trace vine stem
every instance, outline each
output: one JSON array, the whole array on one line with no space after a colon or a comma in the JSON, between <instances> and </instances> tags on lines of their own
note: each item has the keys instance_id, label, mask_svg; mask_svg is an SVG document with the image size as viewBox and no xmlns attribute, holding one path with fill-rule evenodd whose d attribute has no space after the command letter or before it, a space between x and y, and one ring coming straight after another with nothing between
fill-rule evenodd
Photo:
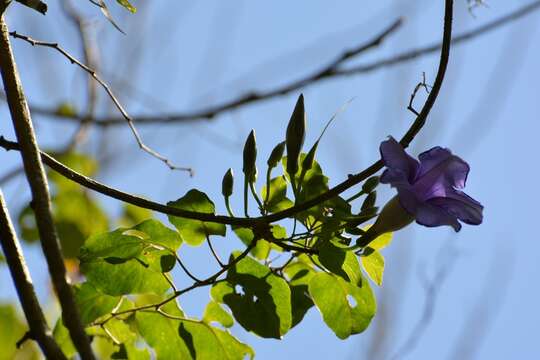
<instances>
[{"instance_id":1,"label":"vine stem","mask_svg":"<svg viewBox=\"0 0 540 360\"><path fill-rule=\"evenodd\" d=\"M48 185L40 155L26 99L15 62L9 37L9 31L3 15L0 19L0 64L2 78L16 136L21 148L21 155L26 175L32 195L32 207L34 211L41 244L48 266L53 285L62 309L63 320L70 334L72 340L82 360L95 359L91 347L89 338L86 334L77 308L72 290L67 280L67 274L61 251L59 242L52 215Z\"/></svg>"}]
</instances>

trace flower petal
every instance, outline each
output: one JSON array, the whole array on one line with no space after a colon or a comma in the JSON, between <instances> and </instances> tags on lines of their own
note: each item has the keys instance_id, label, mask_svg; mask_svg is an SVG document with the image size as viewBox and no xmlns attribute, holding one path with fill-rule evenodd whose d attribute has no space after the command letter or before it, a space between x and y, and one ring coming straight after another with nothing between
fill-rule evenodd
<instances>
[{"instance_id":1,"label":"flower petal","mask_svg":"<svg viewBox=\"0 0 540 360\"><path fill-rule=\"evenodd\" d=\"M393 184L395 181L399 181L403 178L406 178L409 183L412 183L416 177L417 172L419 168L419 163L405 152L403 148L393 137L389 137L389 139L381 143L380 148L381 157L385 165L389 171L381 177L381 182Z\"/></svg>"},{"instance_id":2,"label":"flower petal","mask_svg":"<svg viewBox=\"0 0 540 360\"><path fill-rule=\"evenodd\" d=\"M456 232L460 231L462 225L457 221L457 217L448 212L441 207L436 206L428 202L426 202L419 206L416 213L416 223L429 227L434 227L446 225L452 226Z\"/></svg>"},{"instance_id":3,"label":"flower petal","mask_svg":"<svg viewBox=\"0 0 540 360\"><path fill-rule=\"evenodd\" d=\"M437 182L444 182L450 186L456 188L464 188L468 174L470 169L468 164L460 158L452 154L450 150L437 146L419 155L420 165L418 179L424 179L420 182L426 187Z\"/></svg>"},{"instance_id":4,"label":"flower petal","mask_svg":"<svg viewBox=\"0 0 540 360\"><path fill-rule=\"evenodd\" d=\"M429 203L443 209L465 223L475 225L481 224L483 219L483 207L481 204L464 193L460 191L455 190L451 193L449 193L447 197L439 197L428 200Z\"/></svg>"}]
</instances>

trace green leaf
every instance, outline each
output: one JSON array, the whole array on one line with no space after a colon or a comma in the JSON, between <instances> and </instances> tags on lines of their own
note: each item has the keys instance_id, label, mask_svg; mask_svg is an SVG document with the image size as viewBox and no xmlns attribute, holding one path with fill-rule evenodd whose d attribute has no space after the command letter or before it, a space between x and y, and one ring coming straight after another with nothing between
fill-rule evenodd
<instances>
[{"instance_id":1,"label":"green leaf","mask_svg":"<svg viewBox=\"0 0 540 360\"><path fill-rule=\"evenodd\" d=\"M380 252L367 247L366 254L361 256L361 262L363 267L370 279L374 281L378 286L382 286L385 263L384 258Z\"/></svg>"},{"instance_id":2,"label":"green leaf","mask_svg":"<svg viewBox=\"0 0 540 360\"><path fill-rule=\"evenodd\" d=\"M132 13L136 13L137 9L127 0L117 0L118 3Z\"/></svg>"},{"instance_id":3,"label":"green leaf","mask_svg":"<svg viewBox=\"0 0 540 360\"><path fill-rule=\"evenodd\" d=\"M254 353L250 347L242 343L235 338L228 332L209 325L203 322L193 321L180 321L178 329L178 333L188 347L192 359L211 360L215 359L236 360L234 359L242 360L248 355L252 360Z\"/></svg>"},{"instance_id":4,"label":"green leaf","mask_svg":"<svg viewBox=\"0 0 540 360\"><path fill-rule=\"evenodd\" d=\"M271 249L271 245L268 241L261 239L257 243L250 253L257 258L261 260L264 260L268 258ZM248 228L239 227L237 226L232 226L233 231L242 242L247 246L249 246L253 240L254 234L252 230Z\"/></svg>"},{"instance_id":5,"label":"green leaf","mask_svg":"<svg viewBox=\"0 0 540 360\"><path fill-rule=\"evenodd\" d=\"M218 303L214 301L210 301L207 305L205 309L203 317L203 321L209 324L215 321L219 323L225 327L228 328L232 327L234 323L232 316Z\"/></svg>"},{"instance_id":6,"label":"green leaf","mask_svg":"<svg viewBox=\"0 0 540 360\"><path fill-rule=\"evenodd\" d=\"M357 258L352 251L348 251L336 246L331 241L326 241L319 247L319 254L318 258L322 265L333 273L341 277L345 280L354 284L358 284L362 281L360 266Z\"/></svg>"},{"instance_id":7,"label":"green leaf","mask_svg":"<svg viewBox=\"0 0 540 360\"><path fill-rule=\"evenodd\" d=\"M291 292L292 320L292 327L296 326L297 324L301 322L307 312L314 304L309 295L308 288L308 284L315 272L312 267L300 261L296 261L288 265L284 270L284 272L289 280Z\"/></svg>"},{"instance_id":8,"label":"green leaf","mask_svg":"<svg viewBox=\"0 0 540 360\"><path fill-rule=\"evenodd\" d=\"M287 187L287 182L285 176L280 176L273 178L270 182L270 194L266 206L269 211L273 213L278 212L293 206L294 205L292 201L286 197ZM262 189L262 198L266 200L267 193L266 184Z\"/></svg>"},{"instance_id":9,"label":"green leaf","mask_svg":"<svg viewBox=\"0 0 540 360\"><path fill-rule=\"evenodd\" d=\"M166 360L171 359L191 359L190 351L183 340L179 335L178 328L178 321L167 318L160 314L155 312L137 312L135 316L137 329L148 345L154 349L156 356L158 360L162 359Z\"/></svg>"},{"instance_id":10,"label":"green leaf","mask_svg":"<svg viewBox=\"0 0 540 360\"><path fill-rule=\"evenodd\" d=\"M148 242L142 237L124 234L131 230L122 228L112 232L96 235L88 238L81 250L79 258L81 271L86 277L88 282L95 286L102 293L114 296L120 295L152 292L156 294L161 294L171 287L162 273L148 264L152 259L152 248L148 249Z\"/></svg>"},{"instance_id":11,"label":"green leaf","mask_svg":"<svg viewBox=\"0 0 540 360\"><path fill-rule=\"evenodd\" d=\"M291 294L289 286L285 280L273 274L270 269L251 258L247 257L237 263L227 274L227 282L218 283L212 291L212 297L216 301L225 303L231 310L238 323L247 330L266 338L281 338L290 328L292 323L291 306ZM239 252L235 252L233 256L238 256Z\"/></svg>"},{"instance_id":12,"label":"green leaf","mask_svg":"<svg viewBox=\"0 0 540 360\"><path fill-rule=\"evenodd\" d=\"M0 304L0 359L5 360L17 359L34 360L41 359L39 351L33 341L25 341L20 348L16 348L16 343L24 336L28 329L26 323L17 313L14 306L10 304Z\"/></svg>"},{"instance_id":13,"label":"green leaf","mask_svg":"<svg viewBox=\"0 0 540 360\"><path fill-rule=\"evenodd\" d=\"M100 293L94 286L86 282L75 286L74 289L75 300L80 312L83 325L87 325L102 316L109 313L117 306L121 299L121 297L115 297Z\"/></svg>"},{"instance_id":14,"label":"green leaf","mask_svg":"<svg viewBox=\"0 0 540 360\"><path fill-rule=\"evenodd\" d=\"M182 243L182 238L178 232L169 228L157 220L149 219L133 227L132 229L140 231L148 235L148 238L144 240L155 245L160 245L175 252L179 248Z\"/></svg>"},{"instance_id":15,"label":"green leaf","mask_svg":"<svg viewBox=\"0 0 540 360\"><path fill-rule=\"evenodd\" d=\"M366 281L361 281L360 285L356 286L348 282L337 276L325 273L318 273L311 278L308 286L310 294L315 304L321 313L324 321L334 332L339 339L345 339L351 335L363 332L368 326L376 311L376 303L371 289Z\"/></svg>"},{"instance_id":16,"label":"green leaf","mask_svg":"<svg viewBox=\"0 0 540 360\"><path fill-rule=\"evenodd\" d=\"M173 304L167 304L164 310L179 319L172 319L156 313L148 312L137 312L136 317L136 323L140 333L150 346L154 348L158 359L230 359L244 359L247 354L253 359L254 354L252 349L240 342L226 331L218 329L204 322L184 318L183 313Z\"/></svg>"},{"instance_id":17,"label":"green leaf","mask_svg":"<svg viewBox=\"0 0 540 360\"><path fill-rule=\"evenodd\" d=\"M57 105L55 112L56 115L60 117L75 117L77 114L77 110L72 103L68 102L62 102Z\"/></svg>"},{"instance_id":18,"label":"green leaf","mask_svg":"<svg viewBox=\"0 0 540 360\"><path fill-rule=\"evenodd\" d=\"M62 316L57 321L53 330L53 336L59 346L64 354L65 354L67 358L72 358L78 353L72 342L70 337L69 332L63 323Z\"/></svg>"},{"instance_id":19,"label":"green leaf","mask_svg":"<svg viewBox=\"0 0 540 360\"><path fill-rule=\"evenodd\" d=\"M369 248L371 248L375 250L380 250L388 246L392 241L393 237L393 233L389 232L381 235L371 242L369 244ZM369 227L368 227L364 228L364 230L368 231Z\"/></svg>"},{"instance_id":20,"label":"green leaf","mask_svg":"<svg viewBox=\"0 0 540 360\"><path fill-rule=\"evenodd\" d=\"M172 216L168 216L169 220L178 230L187 244L194 246L199 246L205 241L206 236L215 235L225 236L226 228L223 224L212 223L188 219ZM192 189L183 197L173 202L169 202L168 205L186 210L212 214L215 214L215 206L205 193Z\"/></svg>"}]
</instances>

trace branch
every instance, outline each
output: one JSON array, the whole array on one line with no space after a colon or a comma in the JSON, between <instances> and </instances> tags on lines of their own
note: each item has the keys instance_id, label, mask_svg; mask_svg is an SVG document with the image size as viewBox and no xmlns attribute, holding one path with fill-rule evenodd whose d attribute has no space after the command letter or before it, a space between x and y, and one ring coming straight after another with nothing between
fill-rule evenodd
<instances>
[{"instance_id":1,"label":"branch","mask_svg":"<svg viewBox=\"0 0 540 360\"><path fill-rule=\"evenodd\" d=\"M96 71L81 62L56 43L54 43L39 41L25 35L21 35L14 31L8 34L17 39L20 39L25 41L33 46L40 46L52 48L59 52L71 62L85 71L97 81L102 86L121 114L123 118L123 122L127 122L128 125L137 142L139 148L154 157L163 162L172 170L179 170L189 172L190 176L193 176L193 172L191 168L177 166L170 162L170 160L146 145L143 141L138 131L133 122L133 120L116 97L108 85L97 75ZM88 116L84 116L84 122L88 122Z\"/></svg>"},{"instance_id":2,"label":"branch","mask_svg":"<svg viewBox=\"0 0 540 360\"><path fill-rule=\"evenodd\" d=\"M162 123L190 122L202 119L212 119L221 113L252 103L265 100L297 90L302 87L312 85L320 81L357 74L363 74L411 61L417 58L432 54L440 50L442 46L441 41L426 46L405 51L401 53L365 64L345 69L337 69L329 72L325 72L326 67L314 74L323 74L318 76L312 75L287 85L267 91L243 95L229 102L207 109L192 112L145 116L135 116L134 121L139 125L148 125ZM454 45L462 44L524 17L540 9L540 0L537 0L493 21L458 35L451 40ZM54 109L32 105L31 109L33 113L62 120L75 121L81 121L85 118L83 114L63 116L58 115ZM122 124L124 119L116 117L104 117L95 120L94 124L98 126L114 126Z\"/></svg>"},{"instance_id":3,"label":"branch","mask_svg":"<svg viewBox=\"0 0 540 360\"><path fill-rule=\"evenodd\" d=\"M30 330L30 337L37 341L44 355L50 359L67 359L52 336L38 301L26 263L19 243L1 190L0 191L0 242L21 304Z\"/></svg>"},{"instance_id":4,"label":"branch","mask_svg":"<svg viewBox=\"0 0 540 360\"><path fill-rule=\"evenodd\" d=\"M63 312L63 318L68 329L72 340L82 359L94 359L89 340L84 330L71 288L67 281L67 276L54 223L52 218L49 191L44 169L39 155L39 151L28 107L13 55L7 26L3 16L0 20L0 65L2 77L16 136L21 146L21 154L27 179L31 188L33 208L42 247L47 262L54 287Z\"/></svg>"},{"instance_id":5,"label":"branch","mask_svg":"<svg viewBox=\"0 0 540 360\"><path fill-rule=\"evenodd\" d=\"M42 14L43 15L45 15L48 9L47 4L39 0L15 0L19 3L36 11Z\"/></svg>"},{"instance_id":6,"label":"branch","mask_svg":"<svg viewBox=\"0 0 540 360\"><path fill-rule=\"evenodd\" d=\"M168 206L126 193L100 183L95 180L78 173L60 163L46 153L41 152L42 159L52 169L65 177L86 187L113 198L144 208L170 215L209 222L254 227L278 221L287 218L333 198L341 193L365 180L383 168L382 160L377 161L361 172L355 175L350 175L348 179L322 194L305 202L273 214L252 218L231 217L190 211ZM434 85L419 115L409 130L401 140L401 144L406 148L423 126L438 95L443 81L449 59L452 28L453 0L446 0L443 40L443 44L439 67ZM20 150L20 145L0 137L0 146L8 150Z\"/></svg>"},{"instance_id":7,"label":"branch","mask_svg":"<svg viewBox=\"0 0 540 360\"><path fill-rule=\"evenodd\" d=\"M385 39L399 29L403 23L403 19L399 18L372 39L365 43L343 53L321 69L303 78L286 85L268 91L254 92L243 95L228 102L202 110L185 113L166 115L149 116L147 117L143 116L134 118L137 124L150 124L163 123L186 122L202 119L211 119L222 113L251 103L269 99L280 95L284 95L308 85L315 83L323 79L329 78L337 75L339 71L339 67L348 60L375 47L380 45ZM32 106L32 112L44 115L81 121L85 117L80 114L59 117L54 110L40 108ZM118 118L105 118L96 120L94 124L100 126L118 125L125 120Z\"/></svg>"}]
</instances>

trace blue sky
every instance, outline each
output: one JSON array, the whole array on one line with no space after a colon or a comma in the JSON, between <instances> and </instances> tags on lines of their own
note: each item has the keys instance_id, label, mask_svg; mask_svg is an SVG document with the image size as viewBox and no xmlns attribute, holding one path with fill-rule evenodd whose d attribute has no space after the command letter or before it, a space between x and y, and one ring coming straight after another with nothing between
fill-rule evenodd
<instances>
[{"instance_id":1,"label":"blue sky","mask_svg":"<svg viewBox=\"0 0 540 360\"><path fill-rule=\"evenodd\" d=\"M540 195L535 182L540 176L536 148L539 129L540 51L538 12L453 49L446 81L427 125L409 149L416 154L436 145L448 147L472 165L466 191L485 205L485 223L478 227L465 226L458 235L445 228L429 229L414 225L396 235L392 246L385 251L387 263L384 286L378 292L380 311L367 333L339 341L323 322L315 308L281 341L259 339L235 327L236 336L254 346L258 359L305 357L325 359L391 358L395 353L409 359L456 358L487 359L534 358L540 356L537 338L540 315L537 310L540 294L536 279L540 274L536 225ZM313 72L345 49L368 40L401 15L406 19L402 29L378 47L350 64L361 64L439 40L441 35L443 2L418 1L340 2L331 5L324 1L178 1L153 0L150 4L134 1L140 12L131 16L111 2L112 13L128 35L119 34L91 6L84 6L96 35L103 77L117 88L127 81L133 90L118 93L131 114L151 114L203 108L251 90L270 89ZM299 91L227 112L210 121L140 128L146 142L178 163L195 168L195 178L169 171L163 164L139 151L126 126L91 133L91 139L84 149L96 153L102 146L118 158L103 168L99 179L113 186L163 202L176 199L193 187L206 191L224 213L220 192L221 177L229 166L240 174L243 141L252 128L256 130L260 156L264 159L275 144L283 139L286 125ZM433 54L404 64L364 74L329 80L303 88L308 116L308 145L316 139L327 120L346 102L354 98L326 134L319 148L319 162L334 185L371 163L378 155L378 145L387 135L401 136L414 118L406 109L411 91L425 71L428 83L434 79L439 56ZM84 107L84 75L55 52L15 42L15 51L29 100L36 104L53 106L66 99ZM80 56L80 45L74 28L62 17L58 2L50 1L50 12L45 18L14 5L7 16L11 30L56 42ZM467 11L465 0L456 0L455 33L473 29L531 1L491 1L488 8L477 8L474 18ZM426 294L422 278L432 279L449 260L452 266L440 288L431 321L411 349L406 343L425 309ZM43 148L60 147L74 127L36 116L39 142ZM41 297L49 292L39 248L27 248L26 253ZM18 178L3 189L13 214L29 197L25 182ZM205 250L183 248L186 263L201 275L209 272ZM188 314L200 315L209 291L201 290L180 300ZM0 271L0 299L12 299L15 293L4 267ZM5 106L1 107L0 134L13 138ZM18 155L1 153L2 171L13 168L19 160ZM104 92L100 92L100 114L116 114ZM232 236L216 245L222 252L241 246ZM99 197L112 214L118 211L118 202ZM392 195L390 189L381 188L380 202Z\"/></svg>"}]
</instances>

